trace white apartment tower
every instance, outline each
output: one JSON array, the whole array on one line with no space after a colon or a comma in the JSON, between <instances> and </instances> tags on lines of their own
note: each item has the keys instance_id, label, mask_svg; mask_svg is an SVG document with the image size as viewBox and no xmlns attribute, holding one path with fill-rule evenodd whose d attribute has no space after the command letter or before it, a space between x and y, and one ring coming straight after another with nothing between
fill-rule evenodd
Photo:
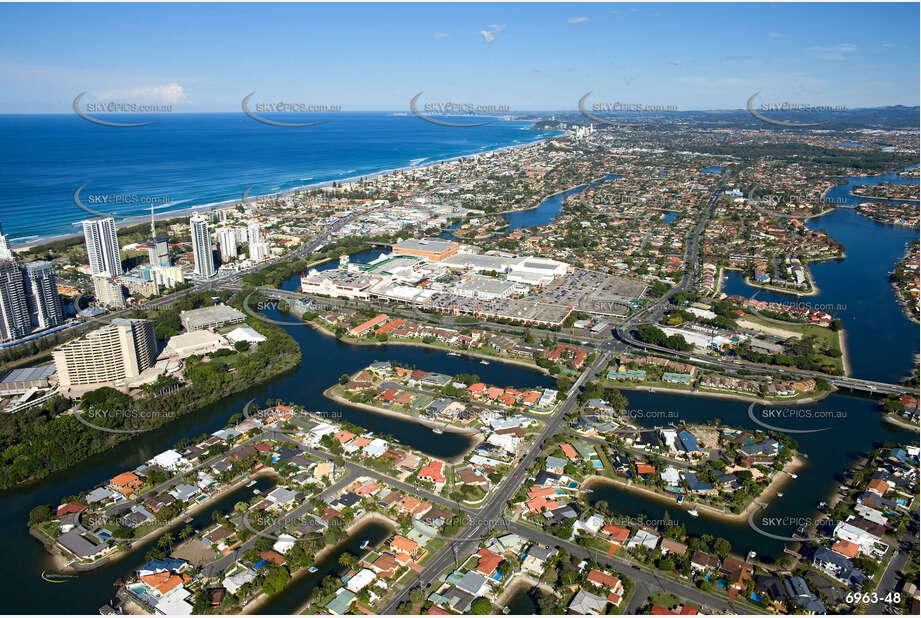
<instances>
[{"instance_id":1,"label":"white apartment tower","mask_svg":"<svg viewBox=\"0 0 921 618\"><path fill-rule=\"evenodd\" d=\"M238 252L237 248L236 235L233 229L229 228L221 228L217 230L217 240L220 252L222 262L226 262L237 256Z\"/></svg>"},{"instance_id":2,"label":"white apartment tower","mask_svg":"<svg viewBox=\"0 0 921 618\"><path fill-rule=\"evenodd\" d=\"M83 228L87 253L92 274L108 272L115 277L124 274L122 267L114 218L108 217L83 221Z\"/></svg>"},{"instance_id":3,"label":"white apartment tower","mask_svg":"<svg viewBox=\"0 0 921 618\"><path fill-rule=\"evenodd\" d=\"M13 254L11 248L10 250L8 235L3 233L2 226L0 224L0 260L7 259L13 259Z\"/></svg>"},{"instance_id":4,"label":"white apartment tower","mask_svg":"<svg viewBox=\"0 0 921 618\"><path fill-rule=\"evenodd\" d=\"M211 238L208 225L208 219L200 215L195 215L190 218L190 224L191 238L193 247L194 265L194 272L202 277L209 278L214 276L215 272L215 268L211 244Z\"/></svg>"}]
</instances>

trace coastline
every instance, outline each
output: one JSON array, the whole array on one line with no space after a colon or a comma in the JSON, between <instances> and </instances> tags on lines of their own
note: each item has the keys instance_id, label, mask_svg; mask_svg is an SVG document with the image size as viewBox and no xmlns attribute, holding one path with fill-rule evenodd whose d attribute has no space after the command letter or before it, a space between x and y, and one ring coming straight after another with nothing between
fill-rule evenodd
<instances>
[{"instance_id":1,"label":"coastline","mask_svg":"<svg viewBox=\"0 0 921 618\"><path fill-rule=\"evenodd\" d=\"M686 504L698 510L701 514L710 518L735 524L746 523L750 514L756 509L761 508L774 498L781 487L792 478L789 473L795 473L805 465L805 461L798 452L782 471L776 472L767 487L757 496L752 499L739 514L727 512L706 504L695 502L688 502L690 497L686 498ZM677 506L673 498L652 489L612 478L598 475L592 475L583 480L581 487L590 489L597 484L607 484L624 490L642 494L661 502ZM684 512L688 509L678 508Z\"/></svg>"},{"instance_id":2,"label":"coastline","mask_svg":"<svg viewBox=\"0 0 921 618\"><path fill-rule=\"evenodd\" d=\"M398 167L382 169L372 172L304 184L278 191L254 195L247 195L247 201L254 202L269 196L286 196L302 192L330 187L334 184L346 184L356 182L362 179L368 179L386 176L410 170L421 170L470 157L509 151L534 145L555 138L560 132L525 143L513 144L475 152L434 160L423 165L406 165ZM243 202L241 193L241 197L155 213L154 220L160 221L233 206ZM53 242L82 237L82 233L77 232L35 237L27 236L28 241L22 242L13 238L10 242L13 252L26 251ZM150 215L133 215L116 220L116 228L130 227L148 222ZM88 213L87 219L95 218ZM182 201L188 201L196 198L192 197Z\"/></svg>"}]
</instances>

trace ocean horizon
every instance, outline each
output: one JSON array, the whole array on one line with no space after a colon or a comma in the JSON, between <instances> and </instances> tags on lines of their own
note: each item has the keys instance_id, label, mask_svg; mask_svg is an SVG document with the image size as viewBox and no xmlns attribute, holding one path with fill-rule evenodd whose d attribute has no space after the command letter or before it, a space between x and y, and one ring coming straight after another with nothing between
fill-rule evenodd
<instances>
[{"instance_id":1,"label":"ocean horizon","mask_svg":"<svg viewBox=\"0 0 921 618\"><path fill-rule=\"evenodd\" d=\"M558 132L530 130L534 122L496 120L479 127L444 127L400 112L352 112L311 114L311 121L323 120L323 124L305 127L279 127L260 123L240 113L204 113L103 116L106 120L118 122L157 121L142 127L113 127L97 125L73 114L0 115L0 222L15 247L80 233L79 222L94 216L74 204L74 192L81 187L80 201L92 210L126 221L149 216L152 201L158 218L181 214L195 208L240 200L244 190L252 186L251 197L380 173L407 167L422 167L440 161L540 141ZM304 117L288 118L278 114L278 120L302 121Z\"/></svg>"}]
</instances>

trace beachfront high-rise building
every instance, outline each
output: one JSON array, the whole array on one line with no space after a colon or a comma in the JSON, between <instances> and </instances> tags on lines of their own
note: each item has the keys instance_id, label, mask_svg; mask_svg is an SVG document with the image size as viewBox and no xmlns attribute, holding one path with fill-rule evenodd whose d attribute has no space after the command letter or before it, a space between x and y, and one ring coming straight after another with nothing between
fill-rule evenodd
<instances>
[{"instance_id":1,"label":"beachfront high-rise building","mask_svg":"<svg viewBox=\"0 0 921 618\"><path fill-rule=\"evenodd\" d=\"M31 324L36 329L45 329L60 325L64 322L64 312L60 296L57 291L56 278L52 264L46 261L38 260L22 266L24 290L27 301Z\"/></svg>"},{"instance_id":2,"label":"beachfront high-rise building","mask_svg":"<svg viewBox=\"0 0 921 618\"><path fill-rule=\"evenodd\" d=\"M87 253L92 274L107 272L114 276L123 275L119 246L114 219L110 217L83 221L83 228Z\"/></svg>"},{"instance_id":3,"label":"beachfront high-rise building","mask_svg":"<svg viewBox=\"0 0 921 618\"><path fill-rule=\"evenodd\" d=\"M0 260L0 340L5 342L21 338L30 333L32 329L23 280L23 274L19 266L12 260Z\"/></svg>"},{"instance_id":4,"label":"beachfront high-rise building","mask_svg":"<svg viewBox=\"0 0 921 618\"><path fill-rule=\"evenodd\" d=\"M190 218L190 224L191 238L193 247L194 265L194 269L195 273L203 277L208 278L213 277L215 273L215 268L211 244L211 240L207 218L200 215L195 215Z\"/></svg>"},{"instance_id":5,"label":"beachfront high-rise building","mask_svg":"<svg viewBox=\"0 0 921 618\"><path fill-rule=\"evenodd\" d=\"M7 259L13 259L13 254L11 249L9 243L8 235L3 233L2 224L0 224L0 260Z\"/></svg>"},{"instance_id":6,"label":"beachfront high-rise building","mask_svg":"<svg viewBox=\"0 0 921 618\"><path fill-rule=\"evenodd\" d=\"M148 320L116 318L108 325L93 331L82 337L68 342L56 348L52 353L60 383L64 387L74 385L97 384L101 383L116 384L128 378L136 377L156 363L157 348L153 322Z\"/></svg>"},{"instance_id":7,"label":"beachfront high-rise building","mask_svg":"<svg viewBox=\"0 0 921 618\"><path fill-rule=\"evenodd\" d=\"M233 229L224 227L217 230L217 240L220 252L221 261L225 263L231 259L236 257L238 253L236 239L236 235Z\"/></svg>"}]
</instances>

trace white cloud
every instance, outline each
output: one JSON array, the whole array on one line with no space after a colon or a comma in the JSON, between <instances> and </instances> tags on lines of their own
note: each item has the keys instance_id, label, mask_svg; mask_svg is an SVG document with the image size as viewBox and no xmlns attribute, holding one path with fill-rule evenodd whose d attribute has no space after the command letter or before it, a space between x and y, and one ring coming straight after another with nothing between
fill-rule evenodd
<instances>
[{"instance_id":1,"label":"white cloud","mask_svg":"<svg viewBox=\"0 0 921 618\"><path fill-rule=\"evenodd\" d=\"M444 39L449 37L448 33L435 33L434 36L437 39Z\"/></svg>"},{"instance_id":2,"label":"white cloud","mask_svg":"<svg viewBox=\"0 0 921 618\"><path fill-rule=\"evenodd\" d=\"M490 43L494 41L496 37L501 31L505 29L505 25L494 24L487 26L486 30L482 30L478 33L484 38L485 43Z\"/></svg>"},{"instance_id":3,"label":"white cloud","mask_svg":"<svg viewBox=\"0 0 921 618\"><path fill-rule=\"evenodd\" d=\"M835 61L842 61L847 59L846 55L857 50L857 45L850 43L843 43L830 47L814 46L807 49L814 53L816 58Z\"/></svg>"},{"instance_id":4,"label":"white cloud","mask_svg":"<svg viewBox=\"0 0 921 618\"><path fill-rule=\"evenodd\" d=\"M670 60L669 63L676 66L680 65L681 61L679 60Z\"/></svg>"},{"instance_id":5,"label":"white cloud","mask_svg":"<svg viewBox=\"0 0 921 618\"><path fill-rule=\"evenodd\" d=\"M106 99L126 102L176 104L183 101L189 97L180 84L174 82L164 85L137 87L125 89L117 89L101 92L93 91L92 95L98 99Z\"/></svg>"},{"instance_id":6,"label":"white cloud","mask_svg":"<svg viewBox=\"0 0 921 618\"><path fill-rule=\"evenodd\" d=\"M786 38L786 34L778 32L770 32L769 34L770 38L777 39L779 39Z\"/></svg>"},{"instance_id":7,"label":"white cloud","mask_svg":"<svg viewBox=\"0 0 921 618\"><path fill-rule=\"evenodd\" d=\"M572 24L585 23L589 21L589 17L580 16L578 17L573 17L569 18L568 23Z\"/></svg>"}]
</instances>

